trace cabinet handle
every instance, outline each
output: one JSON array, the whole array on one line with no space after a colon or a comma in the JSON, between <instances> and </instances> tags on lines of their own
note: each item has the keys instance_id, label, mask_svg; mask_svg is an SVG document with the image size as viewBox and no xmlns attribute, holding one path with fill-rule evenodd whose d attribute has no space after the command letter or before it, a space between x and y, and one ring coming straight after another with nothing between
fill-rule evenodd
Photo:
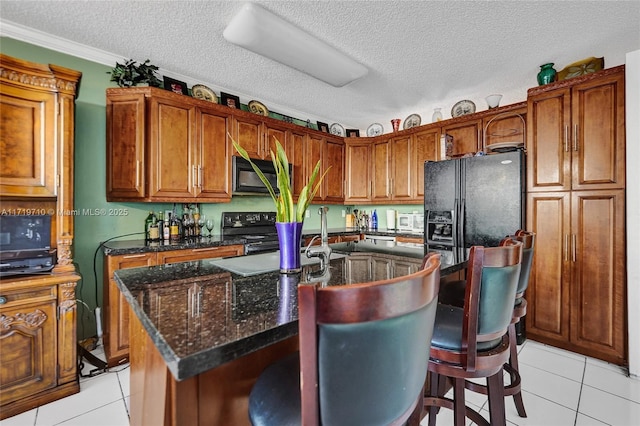
<instances>
[{"instance_id":1,"label":"cabinet handle","mask_svg":"<svg viewBox=\"0 0 640 426\"><path fill-rule=\"evenodd\" d=\"M566 125L564 129L564 151L567 152L569 151L568 146L568 127L570 126Z\"/></svg>"},{"instance_id":2,"label":"cabinet handle","mask_svg":"<svg viewBox=\"0 0 640 426\"><path fill-rule=\"evenodd\" d=\"M7 302L7 298L3 296L0 296L0 305L6 304Z\"/></svg>"},{"instance_id":3,"label":"cabinet handle","mask_svg":"<svg viewBox=\"0 0 640 426\"><path fill-rule=\"evenodd\" d=\"M569 235L567 234L565 234L563 252L564 253L563 256L565 261L568 261L568 251L569 239Z\"/></svg>"},{"instance_id":4,"label":"cabinet handle","mask_svg":"<svg viewBox=\"0 0 640 426\"><path fill-rule=\"evenodd\" d=\"M198 187L201 188L202 188L202 169L203 169L201 164L199 165L198 166Z\"/></svg>"},{"instance_id":5,"label":"cabinet handle","mask_svg":"<svg viewBox=\"0 0 640 426\"><path fill-rule=\"evenodd\" d=\"M192 249L191 252L196 253L194 252L199 252L214 251L219 249L219 247L210 247L206 248Z\"/></svg>"},{"instance_id":6,"label":"cabinet handle","mask_svg":"<svg viewBox=\"0 0 640 426\"><path fill-rule=\"evenodd\" d=\"M136 185L135 183L136 188L139 187L140 183L140 175L139 173L140 169L139 164L140 166L140 160L136 160L136 167L135 171L136 177Z\"/></svg>"},{"instance_id":7,"label":"cabinet handle","mask_svg":"<svg viewBox=\"0 0 640 426\"><path fill-rule=\"evenodd\" d=\"M577 239L576 238L576 234L572 234L572 262L576 263L576 250L577 252L576 243Z\"/></svg>"},{"instance_id":8,"label":"cabinet handle","mask_svg":"<svg viewBox=\"0 0 640 426\"><path fill-rule=\"evenodd\" d=\"M134 255L127 255L123 256L124 259L128 259L137 258L145 257L147 255L145 254L136 254Z\"/></svg>"},{"instance_id":9,"label":"cabinet handle","mask_svg":"<svg viewBox=\"0 0 640 426\"><path fill-rule=\"evenodd\" d=\"M573 142L573 149L574 151L578 151L578 125L576 124L574 125Z\"/></svg>"},{"instance_id":10,"label":"cabinet handle","mask_svg":"<svg viewBox=\"0 0 640 426\"><path fill-rule=\"evenodd\" d=\"M197 187L197 167L198 166L194 165L192 167L192 177L193 187Z\"/></svg>"}]
</instances>

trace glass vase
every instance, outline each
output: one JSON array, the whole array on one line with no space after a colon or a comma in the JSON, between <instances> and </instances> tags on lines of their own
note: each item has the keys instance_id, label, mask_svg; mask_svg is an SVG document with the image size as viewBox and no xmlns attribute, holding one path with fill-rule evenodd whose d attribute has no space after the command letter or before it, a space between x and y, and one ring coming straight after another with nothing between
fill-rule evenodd
<instances>
[{"instance_id":1,"label":"glass vase","mask_svg":"<svg viewBox=\"0 0 640 426\"><path fill-rule=\"evenodd\" d=\"M303 222L276 222L276 228L278 236L280 253L280 272L285 274L290 273L296 273L301 271L301 243Z\"/></svg>"},{"instance_id":2,"label":"glass vase","mask_svg":"<svg viewBox=\"0 0 640 426\"><path fill-rule=\"evenodd\" d=\"M434 111L432 117L432 122L442 121L443 119L443 115L441 111L441 108L437 107L439 108L434 108Z\"/></svg>"},{"instance_id":3,"label":"glass vase","mask_svg":"<svg viewBox=\"0 0 640 426\"><path fill-rule=\"evenodd\" d=\"M537 80L539 85L543 85L548 84L554 81L556 76L556 71L553 67L555 63L548 63L540 66L541 69L537 75Z\"/></svg>"}]
</instances>

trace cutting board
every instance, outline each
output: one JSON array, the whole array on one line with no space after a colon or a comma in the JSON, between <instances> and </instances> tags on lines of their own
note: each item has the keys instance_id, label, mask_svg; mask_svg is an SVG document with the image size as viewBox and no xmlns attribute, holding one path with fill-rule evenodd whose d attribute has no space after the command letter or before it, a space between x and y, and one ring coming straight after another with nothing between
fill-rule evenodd
<instances>
[{"instance_id":1,"label":"cutting board","mask_svg":"<svg viewBox=\"0 0 640 426\"><path fill-rule=\"evenodd\" d=\"M276 252L264 253L259 254L218 259L213 259L207 260L208 263L245 277L279 270L279 258L280 254L277 250ZM301 255L301 266L304 266L319 263L319 257L307 258L303 252ZM335 259L345 257L345 254L332 253L330 258Z\"/></svg>"}]
</instances>

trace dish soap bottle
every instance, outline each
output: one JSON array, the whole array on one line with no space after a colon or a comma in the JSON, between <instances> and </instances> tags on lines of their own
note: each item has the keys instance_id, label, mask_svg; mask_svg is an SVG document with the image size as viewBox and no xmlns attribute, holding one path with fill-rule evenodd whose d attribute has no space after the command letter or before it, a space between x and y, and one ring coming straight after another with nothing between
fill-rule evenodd
<instances>
[{"instance_id":1,"label":"dish soap bottle","mask_svg":"<svg viewBox=\"0 0 640 426\"><path fill-rule=\"evenodd\" d=\"M378 228L378 219L377 212L374 208L374 212L372 213L371 222L371 227L373 230L377 230Z\"/></svg>"}]
</instances>

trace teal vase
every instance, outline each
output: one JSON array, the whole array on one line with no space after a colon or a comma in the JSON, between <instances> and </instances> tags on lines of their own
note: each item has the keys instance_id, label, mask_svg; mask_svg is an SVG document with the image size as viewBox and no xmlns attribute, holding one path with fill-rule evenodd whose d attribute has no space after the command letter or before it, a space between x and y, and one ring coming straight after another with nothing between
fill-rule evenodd
<instances>
[{"instance_id":1,"label":"teal vase","mask_svg":"<svg viewBox=\"0 0 640 426\"><path fill-rule=\"evenodd\" d=\"M548 64L541 65L539 73L537 75L537 80L539 85L543 85L548 84L554 81L556 76L556 71L553 67L554 63L546 63Z\"/></svg>"}]
</instances>

